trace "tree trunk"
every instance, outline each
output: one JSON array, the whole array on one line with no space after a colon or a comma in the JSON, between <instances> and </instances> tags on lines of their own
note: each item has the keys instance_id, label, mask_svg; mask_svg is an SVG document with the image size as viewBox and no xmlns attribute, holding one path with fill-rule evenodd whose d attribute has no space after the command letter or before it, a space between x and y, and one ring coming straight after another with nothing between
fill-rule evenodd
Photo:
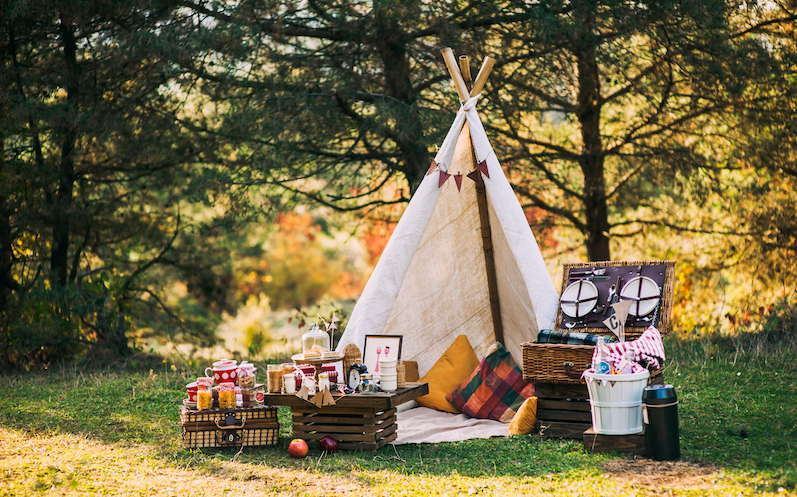
<instances>
[{"instance_id":1,"label":"tree trunk","mask_svg":"<svg viewBox=\"0 0 797 497\"><path fill-rule=\"evenodd\" d=\"M404 163L402 171L408 182L410 190L410 195L414 193L428 169L430 160L424 139L420 116L415 103L417 95L413 89L410 66L407 54L406 41L400 27L393 22L384 21L385 28L381 32L381 42L377 45L383 67L388 94L402 103L393 107L393 113L396 124L394 128L398 135L396 141Z\"/></svg>"},{"instance_id":2,"label":"tree trunk","mask_svg":"<svg viewBox=\"0 0 797 497\"><path fill-rule=\"evenodd\" d=\"M60 31L66 69L65 77L67 98L66 113L61 131L61 147L58 183L52 215L52 236L51 269L53 282L63 287L67 284L70 231L73 202L73 193L75 177L74 166L74 154L77 137L77 126L79 83L79 69L76 57L76 43L73 25L66 15L62 13L60 21Z\"/></svg>"},{"instance_id":3,"label":"tree trunk","mask_svg":"<svg viewBox=\"0 0 797 497\"><path fill-rule=\"evenodd\" d=\"M7 309L8 303L8 298L12 289L17 287L16 283L13 278L11 271L13 260L12 255L12 236L10 218L7 206L7 201L5 196L0 193L0 315L4 315ZM4 175L5 159L3 150L0 150L0 178L4 179Z\"/></svg>"},{"instance_id":4,"label":"tree trunk","mask_svg":"<svg viewBox=\"0 0 797 497\"><path fill-rule=\"evenodd\" d=\"M574 10L581 17L580 32L576 38L573 49L577 59L579 91L578 96L578 116L582 138L582 149L580 164L584 179L584 204L586 220L585 242L589 260L594 261L610 260L608 208L606 193L606 183L604 175L604 159L600 129L601 112L600 75L595 53L594 26L594 19L588 2L578 4Z\"/></svg>"}]
</instances>

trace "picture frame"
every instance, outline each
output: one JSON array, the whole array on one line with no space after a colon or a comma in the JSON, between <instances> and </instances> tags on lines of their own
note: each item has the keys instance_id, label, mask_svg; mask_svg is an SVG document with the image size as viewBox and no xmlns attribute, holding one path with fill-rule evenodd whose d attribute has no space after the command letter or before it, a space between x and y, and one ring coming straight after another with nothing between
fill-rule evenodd
<instances>
[{"instance_id":1,"label":"picture frame","mask_svg":"<svg viewBox=\"0 0 797 497\"><path fill-rule=\"evenodd\" d=\"M378 358L384 359L386 358L399 360L401 357L401 350L403 335L366 335L364 344L363 361L369 373L371 373L375 376L379 376L378 365Z\"/></svg>"}]
</instances>

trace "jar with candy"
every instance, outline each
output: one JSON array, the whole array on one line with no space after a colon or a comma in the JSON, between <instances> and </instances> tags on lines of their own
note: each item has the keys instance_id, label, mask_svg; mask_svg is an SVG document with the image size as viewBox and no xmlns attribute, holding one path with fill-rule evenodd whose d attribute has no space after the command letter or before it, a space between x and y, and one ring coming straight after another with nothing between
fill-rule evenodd
<instances>
[{"instance_id":1,"label":"jar with candy","mask_svg":"<svg viewBox=\"0 0 797 497\"><path fill-rule=\"evenodd\" d=\"M212 399L213 399L211 387L206 385L198 385L197 396L197 410L208 410L212 408Z\"/></svg>"},{"instance_id":2,"label":"jar with candy","mask_svg":"<svg viewBox=\"0 0 797 497\"><path fill-rule=\"evenodd\" d=\"M235 396L234 385L230 383L223 383L218 386L219 400L219 409L234 409L236 404L236 400Z\"/></svg>"},{"instance_id":3,"label":"jar with candy","mask_svg":"<svg viewBox=\"0 0 797 497\"><path fill-rule=\"evenodd\" d=\"M247 362L243 362L239 367L238 372L238 383L241 387L246 388L253 388L256 382L255 373L256 370L255 365Z\"/></svg>"}]
</instances>

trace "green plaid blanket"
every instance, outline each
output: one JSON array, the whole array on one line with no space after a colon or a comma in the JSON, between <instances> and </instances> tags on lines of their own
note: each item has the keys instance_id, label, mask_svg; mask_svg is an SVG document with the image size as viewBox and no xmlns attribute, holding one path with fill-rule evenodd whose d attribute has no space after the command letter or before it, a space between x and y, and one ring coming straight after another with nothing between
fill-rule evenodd
<instances>
[{"instance_id":1,"label":"green plaid blanket","mask_svg":"<svg viewBox=\"0 0 797 497\"><path fill-rule=\"evenodd\" d=\"M597 338L602 335L591 334L580 332L575 332L557 331L548 329L544 329L539 333L535 343L551 343L560 344L583 345L597 345ZM603 336L606 343L616 342L617 338L613 336Z\"/></svg>"}]
</instances>

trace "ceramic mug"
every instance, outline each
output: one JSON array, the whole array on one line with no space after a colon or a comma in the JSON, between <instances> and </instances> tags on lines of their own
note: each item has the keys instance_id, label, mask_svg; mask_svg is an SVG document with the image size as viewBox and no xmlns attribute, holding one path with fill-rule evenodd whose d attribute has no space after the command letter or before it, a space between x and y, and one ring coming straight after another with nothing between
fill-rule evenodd
<instances>
[{"instance_id":1,"label":"ceramic mug","mask_svg":"<svg viewBox=\"0 0 797 497\"><path fill-rule=\"evenodd\" d=\"M390 374L396 372L396 368L397 360L393 359L383 358L384 359L379 359L380 371L382 374L386 373Z\"/></svg>"},{"instance_id":2,"label":"ceramic mug","mask_svg":"<svg viewBox=\"0 0 797 497\"><path fill-rule=\"evenodd\" d=\"M378 386L382 391L389 392L395 391L397 388L397 374L382 374L379 379L375 380Z\"/></svg>"},{"instance_id":3,"label":"ceramic mug","mask_svg":"<svg viewBox=\"0 0 797 497\"><path fill-rule=\"evenodd\" d=\"M233 360L224 359L214 362L212 367L205 368L205 373L207 377L212 377L217 384L228 383L235 383L237 379L237 361Z\"/></svg>"}]
</instances>

